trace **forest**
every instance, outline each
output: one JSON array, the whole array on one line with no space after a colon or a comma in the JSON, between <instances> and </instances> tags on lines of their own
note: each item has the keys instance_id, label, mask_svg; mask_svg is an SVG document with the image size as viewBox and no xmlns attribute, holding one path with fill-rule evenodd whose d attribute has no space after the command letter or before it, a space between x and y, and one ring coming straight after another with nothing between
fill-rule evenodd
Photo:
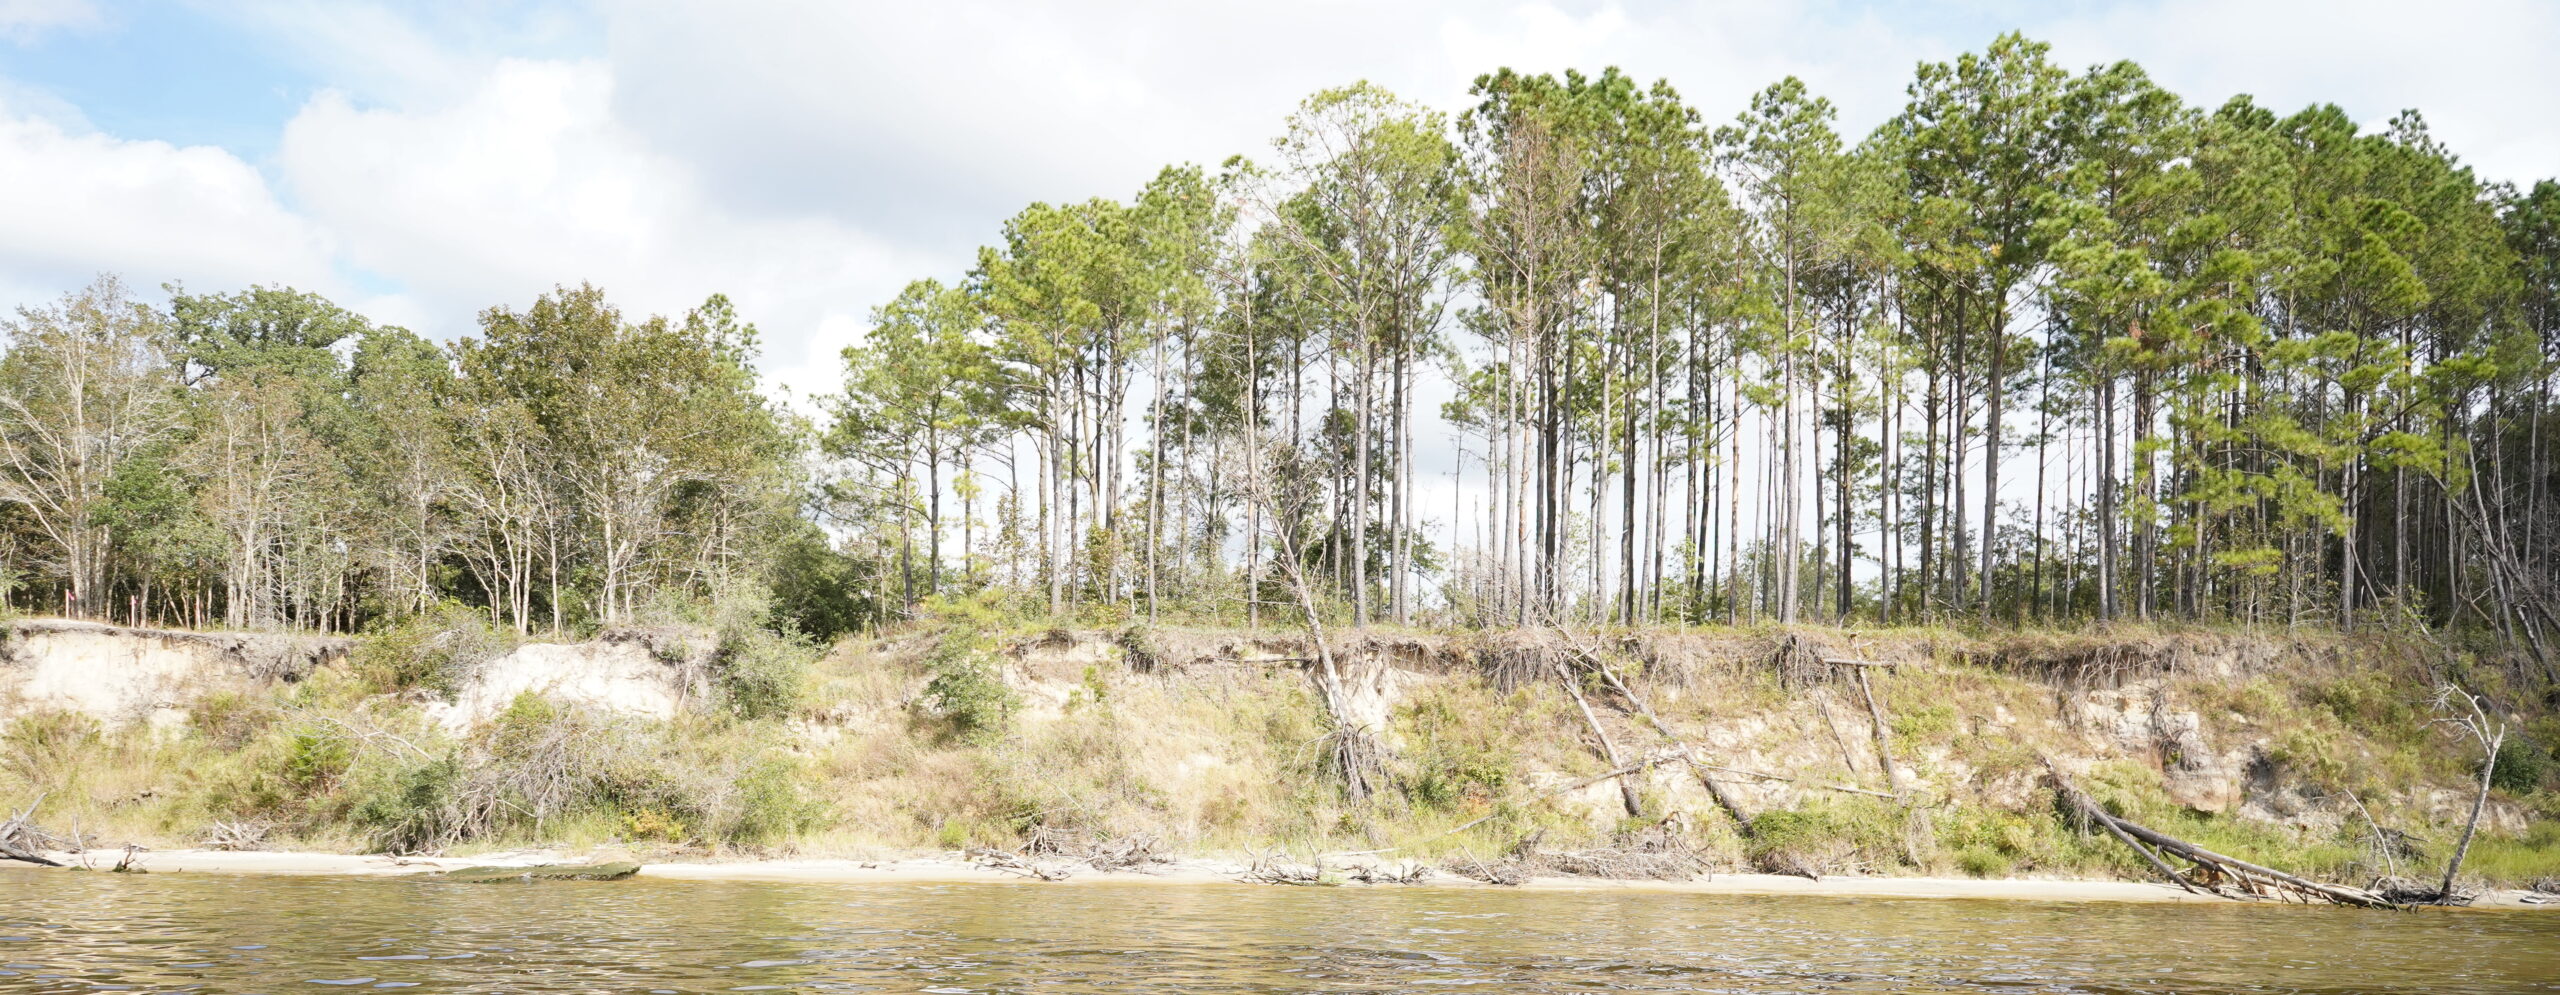
<instances>
[{"instance_id":1,"label":"forest","mask_svg":"<svg viewBox=\"0 0 2560 995\"><path fill-rule=\"evenodd\" d=\"M282 286L209 293L172 285L164 307L112 276L8 320L0 366L0 573L12 609L153 624L354 631L454 603L522 632L610 628L714 599L745 598L814 638L889 624L961 598L1059 619L1263 625L2087 624L2123 619L2464 632L2559 666L2560 612L2560 185L2485 182L2408 111L2369 131L2338 107L2193 106L2127 62L2069 71L2018 35L1915 72L1904 108L1863 139L1838 133L1832 105L1792 78L1716 114L1620 72L1482 75L1454 115L1361 83L1309 96L1266 151L1164 171L1129 198L1031 205L1003 222L972 268L910 282L844 350L844 387L801 411L759 386L756 327L722 296L680 316L627 315L586 284L481 312L473 333L442 344Z\"/></svg>"}]
</instances>

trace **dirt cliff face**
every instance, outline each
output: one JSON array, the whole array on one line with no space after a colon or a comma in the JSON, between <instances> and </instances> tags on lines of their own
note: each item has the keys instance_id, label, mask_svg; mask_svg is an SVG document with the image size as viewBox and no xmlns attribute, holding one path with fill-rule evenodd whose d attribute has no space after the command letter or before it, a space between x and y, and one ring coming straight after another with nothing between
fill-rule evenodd
<instances>
[{"instance_id":1,"label":"dirt cliff face","mask_svg":"<svg viewBox=\"0 0 2560 995\"><path fill-rule=\"evenodd\" d=\"M1017 847L1036 841L1158 840L1171 852L1261 853L1278 847L1491 861L1520 844L1630 856L1680 851L1707 868L1804 867L1823 872L2141 874L2059 815L2048 761L2096 797L2149 825L2344 880L2369 871L2361 833L2440 840L2469 813L2480 757L2429 726L2427 699L2443 661L2381 637L2171 632L2068 634L1824 630L1343 632L1330 648L1343 680L1337 702L1317 693L1311 647L1285 631L1178 630L1001 632L921 626L845 642L793 673L778 710L750 717L724 705L738 680L709 632L675 628L610 632L581 643L512 643L454 656L436 686L380 682L382 654L435 650L384 636L339 668L346 641L125 630L85 623L15 625L0 663L0 728L20 755L0 755L0 791L47 792L91 818L146 828L258 819L313 839L381 841L408 798L467 799L468 831L437 843L568 832L598 839L731 840L826 849ZM1357 726L1385 751L1374 798L1349 800L1324 745L1341 722ZM2483 828L2512 838L2549 830L2550 789L2494 795ZM2520 850L2509 876L2529 880L2545 857ZM2522 728L2553 728L2540 714L2508 716ZM528 694L553 707L511 709ZM444 793L407 789L436 777Z\"/></svg>"},{"instance_id":2,"label":"dirt cliff face","mask_svg":"<svg viewBox=\"0 0 2560 995\"><path fill-rule=\"evenodd\" d=\"M1657 714L1651 718L1602 686L1587 687L1599 724L1629 760L1690 746L1722 766L1724 788L1751 811L1792 809L1896 791L1908 808L2033 814L2047 785L2041 763L2137 784L2147 797L2197 819L2237 821L2309 840L2363 829L2358 800L2434 821L2457 817L2477 761L2426 728L2421 706L2431 678L2404 648L2354 643L2333 635L2257 635L2216 631L2107 635L1906 631L1862 634L1808 631L1403 633L1344 633L1333 650L1351 691L1351 715L1399 753L1399 778L1436 786L1455 780L1454 811L1572 783L1605 769L1596 732L1560 690L1555 663L1588 653L1610 657ZM1018 717L1023 737L1102 736L1136 756L1155 756L1172 795L1204 768L1230 771L1241 781L1303 779L1305 771L1255 768L1287 753L1220 745L1214 718L1189 713L1206 696L1237 710L1267 710L1301 680L1312 650L1287 634L1173 630L1128 634L1052 632L1009 645L1005 678L1030 704ZM1695 826L1724 819L1694 773L1668 762L1631 774L1651 818L1672 815ZM1569 791L1541 803L1594 833L1627 818L1615 778ZM1126 699L1145 697L1144 718L1093 707L1099 673ZM2511 801L2492 801L2485 824L2505 833L2524 830L2529 813ZM895 672L913 665L894 650L854 662ZM2336 687L2361 688L2365 705L2346 705ZM1178 832L1197 815L1146 829Z\"/></svg>"},{"instance_id":3,"label":"dirt cliff face","mask_svg":"<svg viewBox=\"0 0 2560 995\"><path fill-rule=\"evenodd\" d=\"M460 731L497 716L522 694L533 693L562 703L654 719L670 719L707 697L707 670L716 637L706 630L663 627L609 630L594 639L575 643L526 643L480 664L462 677L451 702L431 702L425 707L430 717L449 731Z\"/></svg>"},{"instance_id":4,"label":"dirt cliff face","mask_svg":"<svg viewBox=\"0 0 2560 995\"><path fill-rule=\"evenodd\" d=\"M78 620L24 619L9 623L0 653L0 719L37 710L75 711L107 723L144 721L161 724L184 720L187 703L216 688L252 689L299 680L317 668L344 658L353 644L348 639L295 634L211 633L131 628Z\"/></svg>"}]
</instances>

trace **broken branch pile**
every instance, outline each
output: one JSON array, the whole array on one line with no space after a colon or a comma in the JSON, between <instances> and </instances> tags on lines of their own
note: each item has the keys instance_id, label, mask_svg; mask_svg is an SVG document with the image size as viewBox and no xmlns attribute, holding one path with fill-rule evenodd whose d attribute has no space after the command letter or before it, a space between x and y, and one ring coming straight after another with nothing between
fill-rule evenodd
<instances>
[{"instance_id":1,"label":"broken branch pile","mask_svg":"<svg viewBox=\"0 0 2560 995\"><path fill-rule=\"evenodd\" d=\"M44 851L61 848L62 840L32 823L32 815L43 799L40 795L33 803L5 822L0 822L0 859L7 859L49 866L63 866L58 862L44 855Z\"/></svg>"}]
</instances>

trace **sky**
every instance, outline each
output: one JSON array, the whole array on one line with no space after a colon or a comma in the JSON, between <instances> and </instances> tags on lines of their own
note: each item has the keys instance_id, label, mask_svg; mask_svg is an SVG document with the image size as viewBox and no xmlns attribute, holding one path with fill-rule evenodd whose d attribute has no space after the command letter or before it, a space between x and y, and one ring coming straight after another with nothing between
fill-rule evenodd
<instances>
[{"instance_id":1,"label":"sky","mask_svg":"<svg viewBox=\"0 0 2560 995\"><path fill-rule=\"evenodd\" d=\"M801 399L834 385L840 349L859 338L869 311L916 277L957 278L1006 217L1032 201L1131 195L1163 165L1265 153L1291 107L1312 91L1364 78L1451 112L1475 75L1504 65L1536 72L1618 66L1641 79L1666 78L1711 119L1730 118L1755 90L1793 73L1840 106L1843 131L1860 135L1897 111L1915 64L1976 50L2006 29L2051 42L2058 63L2074 68L2131 57L2196 104L2247 93L2282 111L2332 101L2369 126L2420 107L2444 142L2489 178L2522 182L2560 172L2560 4L2543 0L1992 2L1483 3L1322 0L1258 4L1155 0L1031 3L626 2L622 3L0 0L0 307L42 303L109 271L142 289L286 284L441 339L470 333L481 309L524 305L553 285L595 282L632 313L676 313L720 291L764 332L767 381Z\"/></svg>"}]
</instances>

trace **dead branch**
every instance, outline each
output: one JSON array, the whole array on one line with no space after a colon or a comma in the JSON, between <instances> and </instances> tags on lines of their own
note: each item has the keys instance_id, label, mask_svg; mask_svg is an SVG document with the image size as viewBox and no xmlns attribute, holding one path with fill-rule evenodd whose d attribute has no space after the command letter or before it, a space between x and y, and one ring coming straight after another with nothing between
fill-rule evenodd
<instances>
[{"instance_id":1,"label":"dead branch","mask_svg":"<svg viewBox=\"0 0 2560 995\"><path fill-rule=\"evenodd\" d=\"M199 845L210 850L251 851L263 849L270 827L262 822L216 820L209 824Z\"/></svg>"},{"instance_id":2,"label":"dead branch","mask_svg":"<svg viewBox=\"0 0 2560 995\"><path fill-rule=\"evenodd\" d=\"M1893 759L1889 724L1874 694L1865 669L1856 669L1857 681L1873 724L1873 736L1878 753L1878 764L1884 769L1888 788L1896 798L1905 794L1901 774Z\"/></svg>"},{"instance_id":3,"label":"dead branch","mask_svg":"<svg viewBox=\"0 0 2560 995\"><path fill-rule=\"evenodd\" d=\"M1018 853L977 846L966 851L971 863L1045 882L1063 881L1072 876L1072 871L1064 866L1045 865Z\"/></svg>"},{"instance_id":4,"label":"dead branch","mask_svg":"<svg viewBox=\"0 0 2560 995\"><path fill-rule=\"evenodd\" d=\"M8 821L0 823L0 858L55 867L64 866L42 853L53 838L34 824L31 818L46 796L39 794L35 800Z\"/></svg>"},{"instance_id":5,"label":"dead branch","mask_svg":"<svg viewBox=\"0 0 2560 995\"><path fill-rule=\"evenodd\" d=\"M1849 772L1855 777L1860 773L1853 753L1848 747L1836 719L1828 708L1827 701L1830 696L1827 689L1817 690L1814 698L1820 715L1824 720L1841 757Z\"/></svg>"},{"instance_id":6,"label":"dead branch","mask_svg":"<svg viewBox=\"0 0 2560 995\"><path fill-rule=\"evenodd\" d=\"M1617 674L1604 657L1586 644L1572 631L1559 629L1562 635L1578 657L1596 670L1608 685L1643 716L1656 732L1671 744L1680 759L1687 763L1713 799L1735 822L1746 838L1751 832L1752 818L1736 799L1707 771L1715 766L1696 759L1696 750L1672 730L1651 707L1648 700L1634 692Z\"/></svg>"}]
</instances>

